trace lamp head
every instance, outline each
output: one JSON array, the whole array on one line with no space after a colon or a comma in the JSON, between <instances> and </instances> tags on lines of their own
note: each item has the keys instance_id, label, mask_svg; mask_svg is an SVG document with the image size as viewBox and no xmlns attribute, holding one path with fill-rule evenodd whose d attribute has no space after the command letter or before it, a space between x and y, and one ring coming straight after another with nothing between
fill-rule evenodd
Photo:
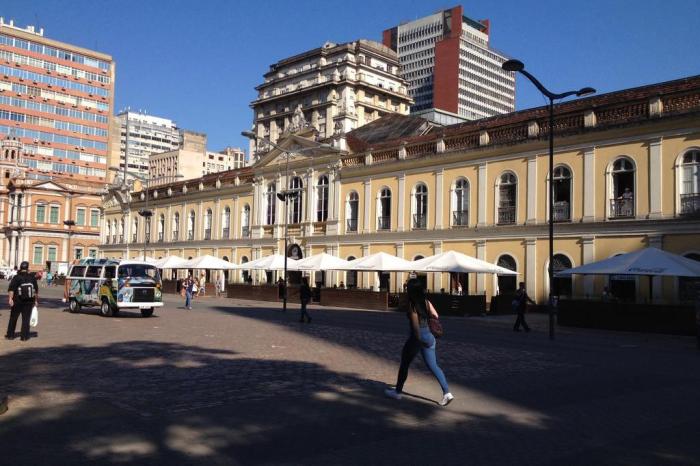
<instances>
[{"instance_id":1,"label":"lamp head","mask_svg":"<svg viewBox=\"0 0 700 466\"><path fill-rule=\"evenodd\" d=\"M276 197L281 201L284 202L285 200L285 194L281 193L276 193Z\"/></svg>"},{"instance_id":2,"label":"lamp head","mask_svg":"<svg viewBox=\"0 0 700 466\"><path fill-rule=\"evenodd\" d=\"M251 131L243 131L242 130L241 135L249 139L256 140L258 139L256 134Z\"/></svg>"},{"instance_id":3,"label":"lamp head","mask_svg":"<svg viewBox=\"0 0 700 466\"><path fill-rule=\"evenodd\" d=\"M63 223L65 225L71 227L75 225L75 221L73 220L64 220Z\"/></svg>"},{"instance_id":4,"label":"lamp head","mask_svg":"<svg viewBox=\"0 0 700 466\"><path fill-rule=\"evenodd\" d=\"M153 213L151 210L144 209L140 209L138 212L139 215L143 217L151 217Z\"/></svg>"},{"instance_id":5,"label":"lamp head","mask_svg":"<svg viewBox=\"0 0 700 466\"><path fill-rule=\"evenodd\" d=\"M590 95L596 93L596 89L595 89L591 87L585 87L576 92L577 97L580 97Z\"/></svg>"},{"instance_id":6,"label":"lamp head","mask_svg":"<svg viewBox=\"0 0 700 466\"><path fill-rule=\"evenodd\" d=\"M502 65L502 69L506 71L516 72L521 71L525 68L525 67L524 63L516 59L512 59L505 61Z\"/></svg>"}]
</instances>

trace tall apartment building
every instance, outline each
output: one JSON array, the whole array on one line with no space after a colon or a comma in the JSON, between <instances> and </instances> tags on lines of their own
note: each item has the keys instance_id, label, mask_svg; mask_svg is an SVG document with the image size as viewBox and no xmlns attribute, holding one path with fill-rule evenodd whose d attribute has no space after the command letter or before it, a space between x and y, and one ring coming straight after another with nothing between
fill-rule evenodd
<instances>
[{"instance_id":1,"label":"tall apartment building","mask_svg":"<svg viewBox=\"0 0 700 466\"><path fill-rule=\"evenodd\" d=\"M12 20L6 22L0 17L0 136L11 135L22 143L24 162L28 176L51 177L59 175L72 179L96 182L104 181L107 167L109 120L113 108L115 67L112 57L106 54L46 38L43 30L30 26L23 28L16 26Z\"/></svg>"},{"instance_id":2,"label":"tall apartment building","mask_svg":"<svg viewBox=\"0 0 700 466\"><path fill-rule=\"evenodd\" d=\"M300 125L310 125L316 129L320 138L330 137L339 132L347 132L390 113L408 114L409 106L412 102L407 93L406 81L399 76L399 62L396 52L376 42L365 40L358 40L353 42L341 44L327 43L320 47L282 60L272 65L264 77L264 82L256 87L259 96L250 105L253 110L253 130L259 138L267 138L274 143L283 133ZM250 142L251 163L257 149L263 152L268 148L257 148Z\"/></svg>"},{"instance_id":3,"label":"tall apartment building","mask_svg":"<svg viewBox=\"0 0 700 466\"><path fill-rule=\"evenodd\" d=\"M227 147L221 151L217 152L206 151L206 152L203 162L203 175L242 168L245 164L245 154L243 150L239 148Z\"/></svg>"},{"instance_id":4,"label":"tall apartment building","mask_svg":"<svg viewBox=\"0 0 700 466\"><path fill-rule=\"evenodd\" d=\"M127 153L127 143L128 145L128 164L127 171L146 177L149 172L149 158L152 154L176 150L181 144L181 133L175 123L170 119L148 115L146 113L127 110L115 115L120 128L119 151L119 166L123 171Z\"/></svg>"},{"instance_id":5,"label":"tall apartment building","mask_svg":"<svg viewBox=\"0 0 700 466\"><path fill-rule=\"evenodd\" d=\"M410 111L442 124L455 123L463 119L474 120L515 111L515 78L513 73L502 70L501 65L508 57L489 46L489 20L477 21L464 16L462 7L458 6L414 21L408 22L384 31L383 44L397 52L402 68L401 76L408 81L408 94L415 102Z\"/></svg>"}]
</instances>

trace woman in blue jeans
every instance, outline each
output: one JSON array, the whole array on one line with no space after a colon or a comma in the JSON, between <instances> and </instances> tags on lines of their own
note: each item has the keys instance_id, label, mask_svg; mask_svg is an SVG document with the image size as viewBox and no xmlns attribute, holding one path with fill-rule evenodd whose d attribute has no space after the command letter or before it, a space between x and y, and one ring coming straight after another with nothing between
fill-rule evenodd
<instances>
[{"instance_id":1,"label":"woman in blue jeans","mask_svg":"<svg viewBox=\"0 0 700 466\"><path fill-rule=\"evenodd\" d=\"M437 363L436 354L436 341L429 328L427 323L429 315L438 316L432 304L428 301L420 281L416 279L411 279L408 284L407 289L409 301L408 314L410 332L409 337L403 347L400 366L395 389L385 389L385 395L391 398L401 399L404 384L407 378L409 366L420 351L424 361L439 383L443 392L443 397L439 404L445 407L455 398L450 392L443 372Z\"/></svg>"}]
</instances>

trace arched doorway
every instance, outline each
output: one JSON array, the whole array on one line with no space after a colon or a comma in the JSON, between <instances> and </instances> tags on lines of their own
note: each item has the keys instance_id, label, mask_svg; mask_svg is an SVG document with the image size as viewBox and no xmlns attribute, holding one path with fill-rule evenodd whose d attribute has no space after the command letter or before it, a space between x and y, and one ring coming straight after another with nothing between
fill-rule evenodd
<instances>
[{"instance_id":1,"label":"arched doorway","mask_svg":"<svg viewBox=\"0 0 700 466\"><path fill-rule=\"evenodd\" d=\"M498 294L515 293L517 282L517 275L498 275L497 279L498 289ZM505 254L500 256L497 262L497 265L513 271L517 271L517 265L515 260L512 256Z\"/></svg>"},{"instance_id":2,"label":"arched doorway","mask_svg":"<svg viewBox=\"0 0 700 466\"><path fill-rule=\"evenodd\" d=\"M242 270L241 275L241 276L243 283L248 283L252 282L252 281L249 270ZM249 262L249 260L246 256L242 256L241 260L241 264L245 264L245 263Z\"/></svg>"},{"instance_id":3,"label":"arched doorway","mask_svg":"<svg viewBox=\"0 0 700 466\"><path fill-rule=\"evenodd\" d=\"M298 260L303 259L303 252L301 247L297 244L289 245L287 252L287 257L291 259ZM302 273L299 271L293 271L287 270L288 285L300 285L301 283Z\"/></svg>"},{"instance_id":4,"label":"arched doorway","mask_svg":"<svg viewBox=\"0 0 700 466\"><path fill-rule=\"evenodd\" d=\"M572 277L557 277L556 274L564 270L572 268L572 262L568 257L562 254L555 254L553 257L553 266L552 270L554 275L552 295L560 297L572 297Z\"/></svg>"},{"instance_id":5,"label":"arched doorway","mask_svg":"<svg viewBox=\"0 0 700 466\"><path fill-rule=\"evenodd\" d=\"M352 289L357 288L357 282L358 272L355 270L350 270L346 272L346 280L345 284L347 288L348 289ZM346 260L350 261L357 259L353 256L350 256Z\"/></svg>"}]
</instances>

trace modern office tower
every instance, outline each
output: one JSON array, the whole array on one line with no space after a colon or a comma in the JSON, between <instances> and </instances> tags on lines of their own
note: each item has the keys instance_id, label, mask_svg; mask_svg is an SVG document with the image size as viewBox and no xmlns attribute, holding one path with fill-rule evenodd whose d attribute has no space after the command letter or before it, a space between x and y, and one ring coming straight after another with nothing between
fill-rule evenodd
<instances>
[{"instance_id":1,"label":"modern office tower","mask_svg":"<svg viewBox=\"0 0 700 466\"><path fill-rule=\"evenodd\" d=\"M315 127L320 138L326 138L340 132L348 132L389 113L407 114L411 100L407 94L406 82L399 75L399 64L396 52L376 42L363 40L338 45L330 42L320 47L282 60L270 66L269 71L264 74L264 82L256 87L259 96L250 105L253 110L253 132L261 139L268 139L274 143L285 132L298 129L299 124ZM251 140L251 161L255 160L256 147ZM262 153L268 148L259 148Z\"/></svg>"},{"instance_id":2,"label":"modern office tower","mask_svg":"<svg viewBox=\"0 0 700 466\"><path fill-rule=\"evenodd\" d=\"M515 111L515 78L513 73L502 70L500 65L509 58L490 46L489 33L490 24L488 20L477 21L464 16L462 7L458 6L414 21L404 23L383 32L383 44L397 52L402 68L402 77L408 81L408 94L416 102L411 107L411 113L444 124L456 123L463 120L473 120Z\"/></svg>"},{"instance_id":3,"label":"modern office tower","mask_svg":"<svg viewBox=\"0 0 700 466\"><path fill-rule=\"evenodd\" d=\"M28 176L52 177L59 175L70 179L100 182L105 180L109 140L109 121L113 106L115 67L112 57L106 54L50 39L44 36L44 30L29 26L22 28L0 17L0 137L11 135L21 141L23 162Z\"/></svg>"},{"instance_id":4,"label":"modern office tower","mask_svg":"<svg viewBox=\"0 0 700 466\"><path fill-rule=\"evenodd\" d=\"M181 134L175 123L170 119L149 115L144 112L127 110L116 115L120 128L120 153L119 168L123 170L126 162L128 164L127 171L143 177L149 176L149 155L174 150L181 146Z\"/></svg>"}]
</instances>

